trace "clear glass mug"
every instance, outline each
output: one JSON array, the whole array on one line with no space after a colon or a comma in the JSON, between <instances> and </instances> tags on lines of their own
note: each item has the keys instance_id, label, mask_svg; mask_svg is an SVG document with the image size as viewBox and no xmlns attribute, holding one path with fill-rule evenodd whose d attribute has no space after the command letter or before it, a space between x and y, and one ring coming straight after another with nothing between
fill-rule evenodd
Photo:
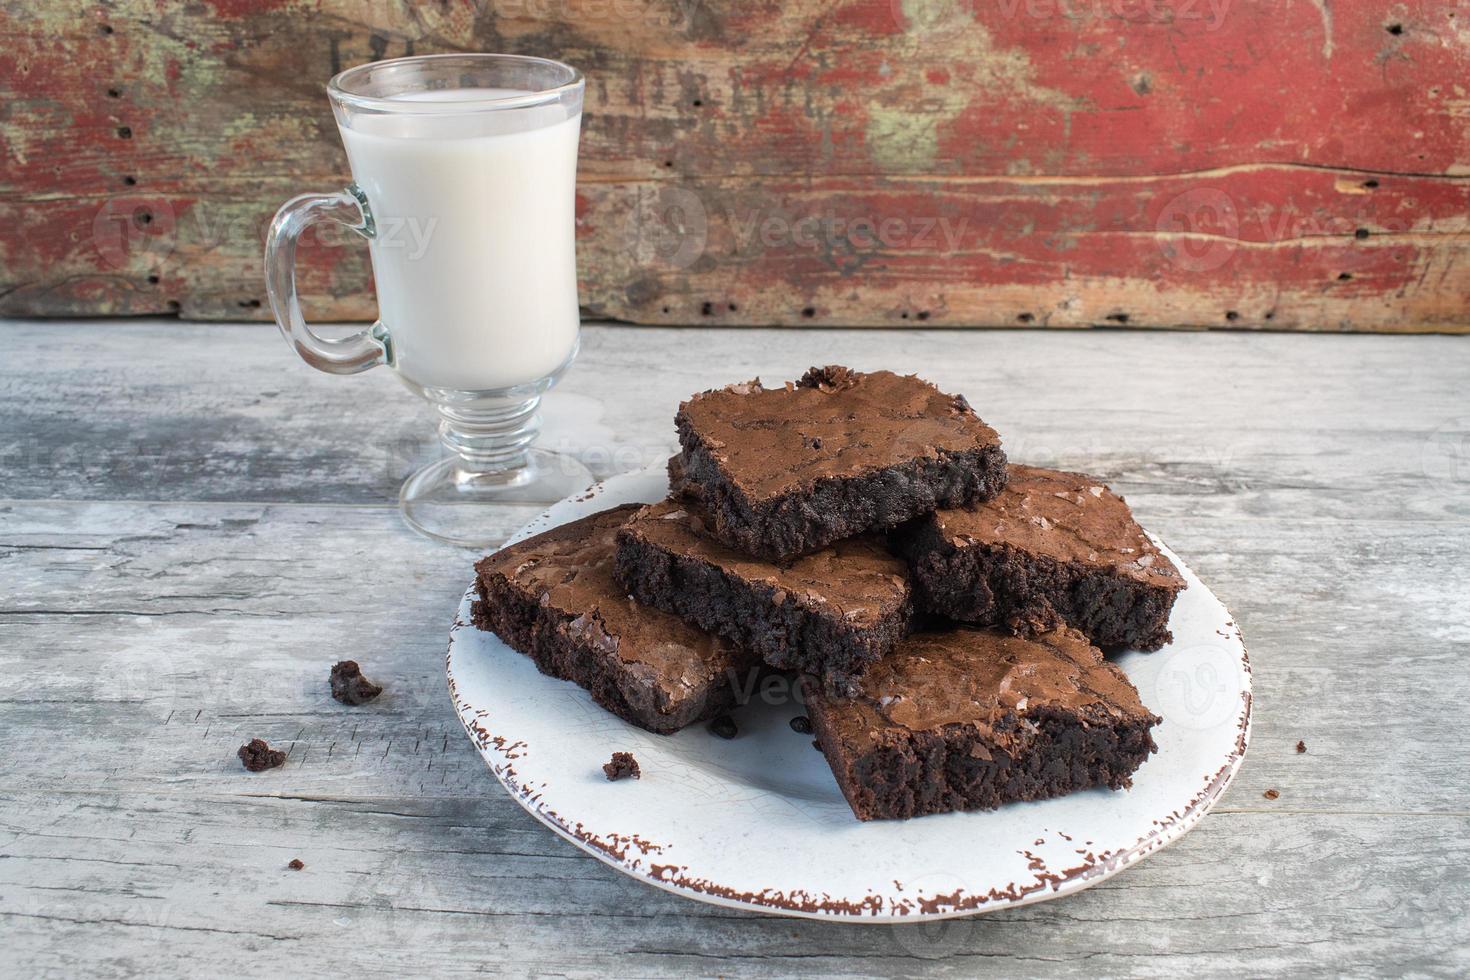
<instances>
[{"instance_id":1,"label":"clear glass mug","mask_svg":"<svg viewBox=\"0 0 1470 980\"><path fill-rule=\"evenodd\" d=\"M440 439L451 453L408 477L399 496L406 522L432 537L471 547L492 544L483 505L509 501L552 502L589 485L592 475L574 459L531 448L540 427L537 409L541 396L567 369L577 354L579 330L575 253L575 180L584 80L579 70L547 59L495 54L447 54L382 61L350 68L330 80L328 92L354 180L343 192L297 196L278 210L264 252L270 306L283 333L307 364L333 374L354 374L386 363L410 389L436 408ZM304 320L298 301L294 265L298 238L321 219L344 225L369 241L380 315L373 327L339 340L318 336Z\"/></svg>"}]
</instances>

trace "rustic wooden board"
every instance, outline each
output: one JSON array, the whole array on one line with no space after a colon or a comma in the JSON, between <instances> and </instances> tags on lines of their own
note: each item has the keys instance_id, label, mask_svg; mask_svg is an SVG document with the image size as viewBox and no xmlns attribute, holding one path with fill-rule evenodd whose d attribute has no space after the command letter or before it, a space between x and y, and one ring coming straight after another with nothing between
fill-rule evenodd
<instances>
[{"instance_id":1,"label":"rustic wooden board","mask_svg":"<svg viewBox=\"0 0 1470 980\"><path fill-rule=\"evenodd\" d=\"M411 464L424 414L384 371L346 380L310 373L271 331L156 321L0 324L0 764L0 928L7 970L18 975L493 973L575 976L1015 976L1464 975L1470 968L1470 675L1463 668L1470 627L1470 415L1470 338L1105 333L683 330L590 326L581 361L549 399L550 438L604 474L644 464L669 449L673 404L694 389L759 372L783 378L817 359L900 366L967 392L1019 457L1102 470L1225 601L1242 625L1254 667L1254 737L1245 767L1220 806L1180 843L1075 898L929 927L863 927L775 919L700 905L632 882L550 834L503 793L459 729L443 686L443 643L473 554L416 538L399 523L389 491ZM344 649L389 688L377 703L350 710L327 697L324 670ZM290 748L285 768L253 776L240 771L232 749L257 735ZM495 527L509 534L534 508L508 506Z\"/></svg>"},{"instance_id":2,"label":"rustic wooden board","mask_svg":"<svg viewBox=\"0 0 1470 980\"><path fill-rule=\"evenodd\" d=\"M1461 461L1459 435L1469 428L1470 347L1459 337L1321 336L1226 334L917 331L745 330L736 339L720 329L643 329L627 334L594 326L583 331L582 357L544 404L543 444L575 456L600 476L658 463L677 446L672 419L676 404L695 390L761 376L772 382L794 378L809 365L841 361L857 368L921 372L948 390L966 392L1019 459L1099 473L1128 495L1145 495L1152 517L1342 519L1470 519L1470 462ZM216 326L198 347L175 324L142 321L109 324L105 331L40 322L9 325L13 363L0 396L0 497L387 504L411 469L439 452L430 410L383 369L345 380L307 368L276 333L251 326ZM533 512L513 507L503 529L508 534Z\"/></svg>"},{"instance_id":3,"label":"rustic wooden board","mask_svg":"<svg viewBox=\"0 0 1470 980\"><path fill-rule=\"evenodd\" d=\"M211 319L264 317L259 262L263 230L277 204L298 191L340 186L347 172L321 86L340 67L376 58L445 50L505 50L557 55L586 69L590 82L578 208L582 298L589 315L653 323L1225 327L1324 330L1469 330L1470 100L1461 82L1470 66L1470 15L1453 5L1411 0L1387 8L1313 0L1257 4L1213 0L861 0L737 3L726 0L465 0L388 7L357 0L177 5L155 0L39 5L11 0L0 5L0 145L0 313L35 315L171 312ZM360 243L333 236L305 250L304 290L318 318L372 318L371 271Z\"/></svg>"},{"instance_id":4,"label":"rustic wooden board","mask_svg":"<svg viewBox=\"0 0 1470 980\"><path fill-rule=\"evenodd\" d=\"M2 709L8 732L0 756L9 789L42 792L56 784L54 745L67 744L69 764L109 791L147 793L164 773L171 791L224 794L256 790L291 796L452 797L500 795L456 717L445 689L443 652L475 555L441 548L411 534L390 508L244 504L35 502L0 504L0 560L16 563L0 622L11 641L0 654L0 676L27 678L23 690ZM1279 807L1295 812L1453 813L1470 803L1470 728L1425 724L1426 711L1452 716L1470 701L1470 675L1439 611L1470 593L1470 523L1347 521L1308 524L1274 517L1221 520L1153 517L1151 495L1132 495L1141 517L1178 551L1233 611L1250 647L1257 688L1250 759L1221 808L1259 809L1265 788L1280 788ZM350 710L329 699L324 677L344 644L390 691L367 712ZM243 785L234 750L254 736L291 750L287 768ZM1359 755L1363 718L1394 752ZM1416 670L1382 673L1381 665L1412 648ZM1309 711L1290 691L1320 691ZM148 765L116 758L120 741ZM27 665L43 649L45 672ZM97 685L98 663L107 664L107 684ZM1298 738L1309 742L1308 758L1295 753ZM1421 687L1430 674L1438 678L1431 693ZM1422 696L1423 710L1402 710Z\"/></svg>"}]
</instances>

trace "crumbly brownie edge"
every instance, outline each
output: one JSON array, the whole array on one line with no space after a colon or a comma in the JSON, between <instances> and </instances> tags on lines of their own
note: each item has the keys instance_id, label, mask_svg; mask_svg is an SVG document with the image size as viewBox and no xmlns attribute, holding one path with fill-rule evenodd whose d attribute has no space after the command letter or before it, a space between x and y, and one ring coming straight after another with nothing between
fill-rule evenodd
<instances>
[{"instance_id":1,"label":"crumbly brownie edge","mask_svg":"<svg viewBox=\"0 0 1470 980\"><path fill-rule=\"evenodd\" d=\"M480 600L472 604L471 619L476 628L496 633L508 646L530 657L543 674L572 682L586 690L598 705L634 725L656 734L669 734L732 709L739 698L735 682L744 678L726 678L719 683L704 701L693 700L685 710L673 714L661 713L653 703L635 703L629 699L621 661L574 639L567 628L575 617L540 603L523 590L517 588L501 574L478 574L475 587Z\"/></svg>"},{"instance_id":2,"label":"crumbly brownie edge","mask_svg":"<svg viewBox=\"0 0 1470 980\"><path fill-rule=\"evenodd\" d=\"M844 744L828 724L829 703L814 683L807 686L807 708L817 740L850 807L858 820L903 819L944 812L990 810L1007 803L1047 799L1102 785L1115 790L1131 786L1131 776L1156 748L1150 730L1156 718L1101 722L1057 713L1037 715L1037 736L1028 744L1029 751L1017 759L977 736L968 725L949 725L937 731L890 733L865 750Z\"/></svg>"},{"instance_id":3,"label":"crumbly brownie edge","mask_svg":"<svg viewBox=\"0 0 1470 980\"><path fill-rule=\"evenodd\" d=\"M1153 652L1173 640L1168 624L1179 588L1148 584L1105 569L1087 569L1000 545L976 545L958 549L943 540L931 524L907 535L899 548L909 560L917 603L925 611L977 625L1001 627L1027 637L1066 624L1083 632L1095 646L1106 648L1126 647Z\"/></svg>"},{"instance_id":4,"label":"crumbly brownie edge","mask_svg":"<svg viewBox=\"0 0 1470 980\"><path fill-rule=\"evenodd\" d=\"M716 534L731 547L770 560L785 560L870 530L888 530L938 508L964 506L994 498L1006 486L1006 455L998 445L957 452L941 451L937 458L921 457L850 478L822 478L803 488L761 502L752 502L722 471L702 439L690 428L681 413L677 420L682 450L681 462L685 478L698 486Z\"/></svg>"},{"instance_id":5,"label":"crumbly brownie edge","mask_svg":"<svg viewBox=\"0 0 1470 980\"><path fill-rule=\"evenodd\" d=\"M791 595L778 601L776 586L743 580L710 563L687 556L675 555L651 544L627 527L618 533L615 572L620 584L639 602L678 615L693 626L720 635L757 653L771 666L821 675L829 690L845 697L857 692L861 673L895 647L910 629L913 607L908 601L870 628L857 628L843 619L806 610Z\"/></svg>"}]
</instances>

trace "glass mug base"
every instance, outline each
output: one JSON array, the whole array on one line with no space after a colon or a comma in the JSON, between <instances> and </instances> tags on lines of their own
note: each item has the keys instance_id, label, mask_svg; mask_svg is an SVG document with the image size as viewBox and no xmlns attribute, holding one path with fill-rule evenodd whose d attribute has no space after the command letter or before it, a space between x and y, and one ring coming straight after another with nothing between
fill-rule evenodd
<instances>
[{"instance_id":1,"label":"glass mug base","mask_svg":"<svg viewBox=\"0 0 1470 980\"><path fill-rule=\"evenodd\" d=\"M494 532L486 505L514 503L548 505L585 489L595 482L592 473L573 457L531 447L525 452L523 464L514 468L485 472L466 471L458 455L437 460L414 473L402 486L399 505L405 522L414 530L433 539L464 547L483 548L499 545L504 535Z\"/></svg>"}]
</instances>

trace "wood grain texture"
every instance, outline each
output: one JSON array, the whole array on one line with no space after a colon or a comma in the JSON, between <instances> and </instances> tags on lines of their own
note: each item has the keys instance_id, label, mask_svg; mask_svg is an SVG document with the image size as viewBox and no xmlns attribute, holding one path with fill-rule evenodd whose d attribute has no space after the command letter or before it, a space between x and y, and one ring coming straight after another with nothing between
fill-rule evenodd
<instances>
[{"instance_id":1,"label":"wood grain texture","mask_svg":"<svg viewBox=\"0 0 1470 980\"><path fill-rule=\"evenodd\" d=\"M0 325L0 768L0 926L7 970L21 975L336 972L559 974L569 976L1010 976L1463 975L1470 967L1470 673L1470 416L1470 339L1284 335L587 328L582 359L548 401L548 438L604 475L657 461L671 447L673 406L692 390L761 373L774 381L825 359L918 371L969 395L1017 458L1100 470L1225 601L1243 627L1255 670L1255 731L1246 765L1223 803L1180 843L1077 897L931 927L868 927L783 920L703 906L628 880L553 836L504 795L461 732L444 690L443 643L473 556L405 531L391 505L393 486L427 445L423 413L384 371L346 380L309 373L269 329L158 322ZM350 710L327 696L327 666L350 654L388 688L376 703ZM286 767L254 776L240 771L233 749L259 735L290 749ZM537 509L526 505L495 516L507 534Z\"/></svg>"},{"instance_id":2,"label":"wood grain texture","mask_svg":"<svg viewBox=\"0 0 1470 980\"><path fill-rule=\"evenodd\" d=\"M1453 5L1411 0L1388 7L1307 0L1255 5L1227 0L850 0L747 4L716 0L464 0L392 6L345 0L179 5L150 0L40 5L14 0L0 5L0 144L0 313L45 315L170 312L210 319L264 317L259 252L273 209L298 191L339 187L348 174L321 85L342 66L428 51L498 50L557 55L586 69L589 82L578 205L581 295L589 315L650 323L1227 327L1314 330L1470 330L1467 216L1470 212L1470 113L1459 80L1470 65L1470 17ZM359 241L328 235L303 251L303 289L317 318L372 318L371 269Z\"/></svg>"}]
</instances>

